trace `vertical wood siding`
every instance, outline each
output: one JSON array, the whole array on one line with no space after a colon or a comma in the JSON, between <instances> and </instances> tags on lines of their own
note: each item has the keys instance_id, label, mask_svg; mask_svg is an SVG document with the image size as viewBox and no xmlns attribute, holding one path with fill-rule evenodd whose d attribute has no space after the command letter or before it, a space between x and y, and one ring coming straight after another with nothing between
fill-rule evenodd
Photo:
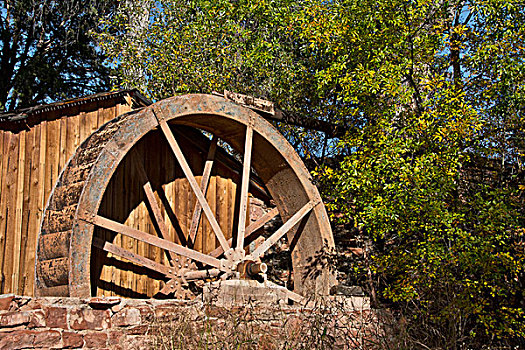
<instances>
[{"instance_id":1,"label":"vertical wood siding","mask_svg":"<svg viewBox=\"0 0 525 350\"><path fill-rule=\"evenodd\" d=\"M67 110L57 110L40 115L40 121L19 132L0 130L0 287L0 293L14 293L22 295L33 295L35 254L37 239L43 212L51 192L63 167L78 147L89 135L103 124L120 114L131 110L131 104L120 99L87 103Z\"/></svg>"}]
</instances>

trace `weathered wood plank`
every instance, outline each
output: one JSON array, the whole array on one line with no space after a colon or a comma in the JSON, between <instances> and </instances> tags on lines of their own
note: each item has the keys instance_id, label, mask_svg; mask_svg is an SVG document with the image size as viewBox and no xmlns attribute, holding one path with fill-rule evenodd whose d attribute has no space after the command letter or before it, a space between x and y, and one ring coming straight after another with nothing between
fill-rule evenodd
<instances>
[{"instance_id":1,"label":"weathered wood plank","mask_svg":"<svg viewBox=\"0 0 525 350\"><path fill-rule=\"evenodd\" d=\"M212 257L165 240L159 238L144 232L140 231L128 226L126 226L114 221L97 215L93 220L93 224L122 234L158 247L163 249L167 249L177 254L185 256L191 259L199 261L205 264L219 268L221 268L221 264L220 261Z\"/></svg>"},{"instance_id":2,"label":"weathered wood plank","mask_svg":"<svg viewBox=\"0 0 525 350\"><path fill-rule=\"evenodd\" d=\"M87 138L88 134L88 126L87 113L82 111L79 115L79 140L80 144Z\"/></svg>"},{"instance_id":3,"label":"weathered wood plank","mask_svg":"<svg viewBox=\"0 0 525 350\"><path fill-rule=\"evenodd\" d=\"M18 289L18 293L21 295L26 295L25 287L27 284L27 279L33 278L33 274L30 271L34 269L34 265L29 269L27 265L27 259L28 243L33 232L29 232L29 221L32 220L32 214L30 210L30 206L32 190L32 182L31 182L33 166L32 165L34 151L35 135L35 130L32 129L26 133L25 161L24 168L24 183L23 194L22 215L21 238L20 263L20 275Z\"/></svg>"},{"instance_id":4,"label":"weathered wood plank","mask_svg":"<svg viewBox=\"0 0 525 350\"><path fill-rule=\"evenodd\" d=\"M124 186L133 189L139 189L138 184L132 170L130 159L125 159L124 166ZM130 278L133 274L132 272L125 269L121 269L121 278L120 285L128 290L132 289L131 288L132 282L132 278ZM122 247L131 251L133 251L136 244L136 240L132 237L127 235L123 235L122 240ZM135 214L137 213L132 211L127 218L126 225L132 227L136 227L136 219ZM128 210L133 210L133 199L131 195L127 195L127 206ZM126 211L124 214L128 214Z\"/></svg>"},{"instance_id":5,"label":"weathered wood plank","mask_svg":"<svg viewBox=\"0 0 525 350\"><path fill-rule=\"evenodd\" d=\"M44 169L41 164L45 155L45 149L43 151L42 140L46 138L42 136L42 130L45 136L45 131L41 123L33 128L34 138L34 150L32 154L31 186L30 219L28 230L28 250L26 255L28 276L24 290L24 295L32 295L34 288L34 271L37 240L39 233L43 210L44 194Z\"/></svg>"},{"instance_id":6,"label":"weathered wood plank","mask_svg":"<svg viewBox=\"0 0 525 350\"><path fill-rule=\"evenodd\" d=\"M59 142L59 149L58 158L59 156L58 169L59 173L61 172L69 157L69 154L67 146L67 117L63 117L55 122L59 122L60 135Z\"/></svg>"},{"instance_id":7,"label":"weathered wood plank","mask_svg":"<svg viewBox=\"0 0 525 350\"><path fill-rule=\"evenodd\" d=\"M111 243L102 240L98 238L94 238L93 243L94 246L107 252L109 252L115 255L128 260L138 265L143 266L150 269L158 272L172 278L176 277L176 275L172 273L169 267L158 263L152 260L126 250Z\"/></svg>"},{"instance_id":8,"label":"weathered wood plank","mask_svg":"<svg viewBox=\"0 0 525 350\"><path fill-rule=\"evenodd\" d=\"M244 236L246 228L246 219L248 203L248 189L249 185L251 164L251 160L253 137L253 127L250 125L248 125L246 130L244 155L243 164L241 190L240 198L239 213L236 248L240 249L244 249Z\"/></svg>"},{"instance_id":9,"label":"weathered wood plank","mask_svg":"<svg viewBox=\"0 0 525 350\"><path fill-rule=\"evenodd\" d=\"M74 133L74 146L73 146L75 150L79 147L83 139L81 139L81 120L82 114L77 114L79 115L74 116L72 120L72 129Z\"/></svg>"},{"instance_id":10,"label":"weathered wood plank","mask_svg":"<svg viewBox=\"0 0 525 350\"><path fill-rule=\"evenodd\" d=\"M152 211L153 218L159 229L159 232L157 232L160 238L171 241L169 234L169 231L154 193L153 189L146 173L142 164L140 160L136 158L135 154L132 154L132 161L137 175L142 186L144 192L148 203ZM171 252L169 252L170 257L173 262L177 256Z\"/></svg>"},{"instance_id":11,"label":"weathered wood plank","mask_svg":"<svg viewBox=\"0 0 525 350\"><path fill-rule=\"evenodd\" d=\"M68 118L64 118L66 122L66 140L65 144L66 154L65 159L66 157L66 163L73 154L78 146L77 141L77 136L79 139L78 132L78 116L72 116ZM64 180L69 181L69 178Z\"/></svg>"},{"instance_id":12,"label":"weathered wood plank","mask_svg":"<svg viewBox=\"0 0 525 350\"><path fill-rule=\"evenodd\" d=\"M0 174L2 175L0 181L1 183L0 192L0 252L5 252L7 219L7 207L9 195L7 177L8 171L10 147L12 134L8 131L4 131L1 135L3 140L0 140L3 144L2 149L3 156L1 165ZM4 262L4 254L0 254L0 292L5 293L3 286L4 284L4 272L3 268Z\"/></svg>"},{"instance_id":13,"label":"weathered wood plank","mask_svg":"<svg viewBox=\"0 0 525 350\"><path fill-rule=\"evenodd\" d=\"M14 293L12 281L13 283L14 254L15 238L17 230L16 224L17 184L19 172L19 146L20 134L13 134L10 140L10 143L8 151L8 170L6 184L6 193L1 195L7 197L7 216L5 234L6 234L5 245L5 250L3 264L3 271L5 276L4 285L4 293Z\"/></svg>"},{"instance_id":14,"label":"weathered wood plank","mask_svg":"<svg viewBox=\"0 0 525 350\"><path fill-rule=\"evenodd\" d=\"M0 130L0 166L4 165L3 164L4 154L4 134L8 132L6 131ZM0 195L2 192L2 186L4 178L2 175L2 168L0 168ZM0 215L0 221L1 219L1 213ZM0 206L1 208L1 203Z\"/></svg>"},{"instance_id":15,"label":"weathered wood plank","mask_svg":"<svg viewBox=\"0 0 525 350\"><path fill-rule=\"evenodd\" d=\"M54 187L59 175L59 156L60 128L60 124L58 120L54 120L46 122L46 142L45 170L45 187L44 191L45 203L47 203L51 192Z\"/></svg>"},{"instance_id":16,"label":"weathered wood plank","mask_svg":"<svg viewBox=\"0 0 525 350\"><path fill-rule=\"evenodd\" d=\"M237 183L231 178L228 179L227 196L227 202L228 200L227 209L227 216L226 218L228 226L229 238L233 239L235 213L237 212L236 201Z\"/></svg>"},{"instance_id":17,"label":"weathered wood plank","mask_svg":"<svg viewBox=\"0 0 525 350\"><path fill-rule=\"evenodd\" d=\"M259 258L263 254L280 239L314 208L317 203L312 202L314 201L309 201L300 209L285 223L275 232L269 237L258 247L250 255L255 259Z\"/></svg>"},{"instance_id":18,"label":"weathered wood plank","mask_svg":"<svg viewBox=\"0 0 525 350\"><path fill-rule=\"evenodd\" d=\"M206 253L216 248L217 244L216 236L213 233L212 228L207 221L203 227L203 238L202 251ZM207 200L215 215L217 217L216 212L217 214L217 206L221 204L217 204L217 177L213 176L209 181L208 192Z\"/></svg>"},{"instance_id":19,"label":"weathered wood plank","mask_svg":"<svg viewBox=\"0 0 525 350\"><path fill-rule=\"evenodd\" d=\"M202 193L206 196L208 186L215 158L215 155L217 147L218 138L215 135L211 141L202 177L200 186ZM193 212L191 224L189 232L189 240L192 245L195 240L201 216L202 205L197 201L195 208Z\"/></svg>"},{"instance_id":20,"label":"weathered wood plank","mask_svg":"<svg viewBox=\"0 0 525 350\"><path fill-rule=\"evenodd\" d=\"M88 137L98 129L98 116L99 112L98 109L88 113L88 123L89 127L88 132L89 132Z\"/></svg>"},{"instance_id":21,"label":"weathered wood plank","mask_svg":"<svg viewBox=\"0 0 525 350\"><path fill-rule=\"evenodd\" d=\"M222 231L218 224L216 219L196 181L192 172L171 130L164 120L158 124L163 132L185 175L194 193L203 209L208 220L223 249L228 250L229 247Z\"/></svg>"}]
</instances>

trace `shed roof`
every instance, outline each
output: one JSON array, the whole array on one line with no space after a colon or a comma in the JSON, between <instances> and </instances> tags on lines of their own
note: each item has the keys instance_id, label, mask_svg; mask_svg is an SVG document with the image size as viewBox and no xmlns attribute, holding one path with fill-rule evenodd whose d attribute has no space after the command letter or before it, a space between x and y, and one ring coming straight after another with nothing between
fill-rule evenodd
<instances>
[{"instance_id":1,"label":"shed roof","mask_svg":"<svg viewBox=\"0 0 525 350\"><path fill-rule=\"evenodd\" d=\"M145 107L153 103L136 89L122 89L117 91L97 93L97 94L80 97L57 102L29 107L8 112L0 113L0 123L5 122L18 122L24 120L33 115L46 113L52 111L66 109L77 106L94 102L124 97L129 94L133 99L134 107Z\"/></svg>"}]
</instances>

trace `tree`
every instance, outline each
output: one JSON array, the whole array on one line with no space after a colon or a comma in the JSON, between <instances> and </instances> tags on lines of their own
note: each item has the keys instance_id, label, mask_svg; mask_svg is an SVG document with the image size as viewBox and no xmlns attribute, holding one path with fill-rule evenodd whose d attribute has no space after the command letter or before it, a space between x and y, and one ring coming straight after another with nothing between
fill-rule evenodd
<instances>
[{"instance_id":1,"label":"tree","mask_svg":"<svg viewBox=\"0 0 525 350\"><path fill-rule=\"evenodd\" d=\"M364 259L356 261L354 277L376 288L380 299L390 302L411 321L401 333L411 345L458 349L461 345L479 347L493 340L518 344L525 338L523 297L524 247L522 140L523 88L524 57L523 40L524 12L517 2L508 1L400 2L337 1L316 6L303 21L310 24L304 33L317 49L339 54L328 69L318 72L320 90L339 88L341 103L354 106L354 113L361 118L362 126L357 133L341 140L339 147L346 155L337 167L321 170L320 179L325 182L325 198L333 198L330 206L333 212L344 212L342 220L355 226L372 245Z\"/></svg>"},{"instance_id":2,"label":"tree","mask_svg":"<svg viewBox=\"0 0 525 350\"><path fill-rule=\"evenodd\" d=\"M71 0L65 1L43 0L7 0L2 2L0 17L0 71L0 110L20 108L54 100L75 97L81 94L98 92L109 88L108 70L103 65L103 56L92 40L90 31L97 29L99 18L109 11L112 5L112 1L87 1Z\"/></svg>"},{"instance_id":3,"label":"tree","mask_svg":"<svg viewBox=\"0 0 525 350\"><path fill-rule=\"evenodd\" d=\"M192 1L160 0L151 13L149 29L139 38L127 34L126 20L107 22L106 33L101 39L116 68L122 73L127 65L141 65L145 73L147 93L156 100L174 94L227 89L273 100L286 109L340 124L350 131L335 144L326 138L290 128L282 128L303 156L317 156L330 148L335 161L314 171L333 219L353 226L365 242L365 254L350 261L353 271L351 282L367 285L377 304L389 306L404 321L394 334L407 347L441 348L480 347L491 342L516 346L525 340L523 289L525 259L523 198L523 138L525 13L518 1L483 0L411 1L342 0L338 1ZM138 44L145 48L143 56L124 54ZM129 76L123 75L120 81L129 82Z\"/></svg>"},{"instance_id":4,"label":"tree","mask_svg":"<svg viewBox=\"0 0 525 350\"><path fill-rule=\"evenodd\" d=\"M148 11L150 15L149 27L137 36L136 26L130 25L137 12L123 4L118 16L107 19L104 32L99 38L102 46L116 70L117 86L137 87L154 101L178 94L195 92L208 93L225 89L272 100L287 112L311 116L330 121L335 109L333 103L316 95L315 65L326 65L327 60L321 59L321 53L314 58L306 49L309 44L296 34L301 29L293 24L295 14L308 6L308 1L239 1L235 2L224 0L210 2L199 1L162 0L150 3ZM281 125L282 130L302 154L328 153L327 139L322 133L316 133ZM141 69L145 82L128 71ZM318 142L304 142L308 137Z\"/></svg>"}]
</instances>

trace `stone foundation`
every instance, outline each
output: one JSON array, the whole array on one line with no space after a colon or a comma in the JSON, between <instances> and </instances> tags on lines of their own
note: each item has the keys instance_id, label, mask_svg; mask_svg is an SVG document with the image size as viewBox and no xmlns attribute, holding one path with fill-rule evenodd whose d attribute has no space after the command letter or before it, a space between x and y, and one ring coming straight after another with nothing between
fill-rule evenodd
<instances>
[{"instance_id":1,"label":"stone foundation","mask_svg":"<svg viewBox=\"0 0 525 350\"><path fill-rule=\"evenodd\" d=\"M67 298L34 298L3 294L0 298L0 349L76 349L85 348L108 349L146 349L150 348L221 349L225 348L246 349L312 348L359 348L370 347L370 340L378 334L377 317L370 309L366 297L331 298L319 303L310 303L309 307L277 304L220 305L212 301L144 300L121 299L116 297L83 299Z\"/></svg>"}]
</instances>

